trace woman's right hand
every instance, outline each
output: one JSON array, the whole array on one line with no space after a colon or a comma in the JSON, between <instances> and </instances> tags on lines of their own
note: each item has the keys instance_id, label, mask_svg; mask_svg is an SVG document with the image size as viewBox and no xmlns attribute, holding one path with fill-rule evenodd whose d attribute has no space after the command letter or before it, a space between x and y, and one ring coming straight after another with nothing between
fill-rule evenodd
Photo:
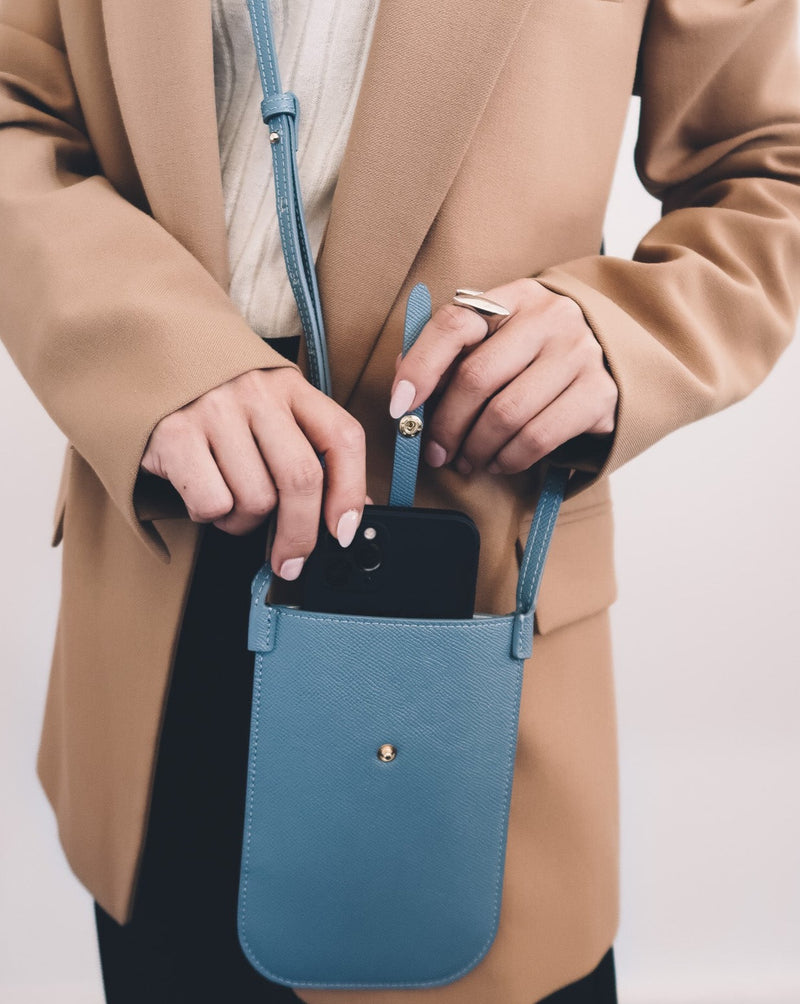
<instances>
[{"instance_id":1,"label":"woman's right hand","mask_svg":"<svg viewBox=\"0 0 800 1004\"><path fill-rule=\"evenodd\" d=\"M160 421L150 436L140 465L144 470L170 481L184 501L190 518L197 523L211 523L230 534L243 535L255 529L277 505L277 523L270 558L273 569L285 579L296 579L316 542L321 511L327 527L343 546L349 545L360 522L366 497L365 435L362 425L336 402L309 383L297 369L284 367L268 370L251 370L215 388ZM324 472L315 450L325 458Z\"/></svg>"}]
</instances>

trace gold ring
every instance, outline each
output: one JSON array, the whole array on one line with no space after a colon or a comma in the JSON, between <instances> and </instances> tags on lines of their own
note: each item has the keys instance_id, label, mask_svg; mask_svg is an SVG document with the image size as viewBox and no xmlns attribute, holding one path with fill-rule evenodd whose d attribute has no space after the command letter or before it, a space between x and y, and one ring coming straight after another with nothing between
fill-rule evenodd
<instances>
[{"instance_id":1,"label":"gold ring","mask_svg":"<svg viewBox=\"0 0 800 1004\"><path fill-rule=\"evenodd\" d=\"M510 310L502 305L486 297L482 291L466 289L457 289L452 302L457 305L466 307L485 317L510 317Z\"/></svg>"}]
</instances>

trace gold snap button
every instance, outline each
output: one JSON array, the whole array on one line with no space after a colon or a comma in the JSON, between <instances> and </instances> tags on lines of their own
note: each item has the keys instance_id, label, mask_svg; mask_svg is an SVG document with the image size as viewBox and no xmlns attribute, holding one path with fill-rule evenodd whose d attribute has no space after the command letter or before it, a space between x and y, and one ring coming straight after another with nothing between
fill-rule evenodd
<instances>
[{"instance_id":1,"label":"gold snap button","mask_svg":"<svg viewBox=\"0 0 800 1004\"><path fill-rule=\"evenodd\" d=\"M416 415L410 414L402 417L399 421L399 430L402 435L409 438L417 436L423 428L423 423L421 418Z\"/></svg>"},{"instance_id":2,"label":"gold snap button","mask_svg":"<svg viewBox=\"0 0 800 1004\"><path fill-rule=\"evenodd\" d=\"M385 763L393 761L397 754L396 748L390 744L382 744L377 752L378 759Z\"/></svg>"},{"instance_id":3,"label":"gold snap button","mask_svg":"<svg viewBox=\"0 0 800 1004\"><path fill-rule=\"evenodd\" d=\"M269 133L269 139L270 143L274 144L280 141L280 133L273 131Z\"/></svg>"}]
</instances>

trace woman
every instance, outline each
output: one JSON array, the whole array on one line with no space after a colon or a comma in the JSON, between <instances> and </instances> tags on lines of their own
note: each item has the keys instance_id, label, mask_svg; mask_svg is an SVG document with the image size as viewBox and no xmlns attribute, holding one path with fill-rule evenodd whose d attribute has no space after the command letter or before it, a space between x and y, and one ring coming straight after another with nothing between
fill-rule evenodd
<instances>
[{"instance_id":1,"label":"woman","mask_svg":"<svg viewBox=\"0 0 800 1004\"><path fill-rule=\"evenodd\" d=\"M265 552L264 518L278 509L269 555L287 594L314 542L319 513L344 544L353 536L366 496L385 501L395 416L431 395L417 502L468 511L482 532L477 610L511 610L517 569L508 556L525 535L539 484L539 460L554 451L577 471L556 532L537 612L538 639L524 685L500 928L486 959L459 981L424 995L459 1002L614 999L610 947L617 924L616 754L607 608L614 596L608 474L671 430L740 398L762 379L795 329L800 253L800 103L791 0L736 6L703 0L464 3L407 3L349 10L372 40L365 60L335 63L356 102L327 179L336 186L315 252L335 387L332 401L310 387L271 302L271 272L249 302L236 278L237 212L225 155L225 71L220 61L224 12L191 2L7 0L1 9L0 180L2 335L21 370L70 441L55 536L64 540L64 589L39 765L71 866L95 897L108 1000L293 999L244 970L231 945L241 790L250 658L239 648L249 577ZM637 165L646 187L662 199L664 216L629 261L598 256L604 208L631 89L643 99ZM436 313L407 359L396 361L406 293L420 279L432 289ZM449 303L456 286L475 286L511 310L502 326ZM338 39L301 64L317 84L342 50ZM301 992L307 1002L347 1001L375 993ZM297 23L319 32L320 11L310 4ZM322 134L300 118L301 151ZM326 451L327 483L321 484L313 450ZM240 33L233 66L251 56ZM282 65L284 87L296 87L291 65Z\"/></svg>"}]
</instances>

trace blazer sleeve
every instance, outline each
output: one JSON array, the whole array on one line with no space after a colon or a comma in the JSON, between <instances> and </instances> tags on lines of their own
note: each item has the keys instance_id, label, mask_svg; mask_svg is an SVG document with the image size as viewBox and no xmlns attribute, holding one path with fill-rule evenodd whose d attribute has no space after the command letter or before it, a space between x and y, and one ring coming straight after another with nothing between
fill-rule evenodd
<instances>
[{"instance_id":1,"label":"blazer sleeve","mask_svg":"<svg viewBox=\"0 0 800 1004\"><path fill-rule=\"evenodd\" d=\"M133 530L165 561L167 549L149 520L137 518L134 495L142 455L151 432L159 420L211 389L251 369L297 366L263 341L248 325L221 286L196 258L151 217L121 196L101 173L84 126L63 43L56 5L47 0L20 0L0 7L0 336L26 381L79 454L88 462Z\"/></svg>"},{"instance_id":2,"label":"blazer sleeve","mask_svg":"<svg viewBox=\"0 0 800 1004\"><path fill-rule=\"evenodd\" d=\"M651 0L642 36L635 89L642 99L635 162L640 181L662 204L661 220L642 238L632 260L592 255L547 268L535 277L548 288L577 300L601 345L619 390L617 424L611 446L595 473L573 477L577 489L611 472L671 431L740 400L764 378L794 333L800 290L800 74L798 70L795 0Z\"/></svg>"}]
</instances>

